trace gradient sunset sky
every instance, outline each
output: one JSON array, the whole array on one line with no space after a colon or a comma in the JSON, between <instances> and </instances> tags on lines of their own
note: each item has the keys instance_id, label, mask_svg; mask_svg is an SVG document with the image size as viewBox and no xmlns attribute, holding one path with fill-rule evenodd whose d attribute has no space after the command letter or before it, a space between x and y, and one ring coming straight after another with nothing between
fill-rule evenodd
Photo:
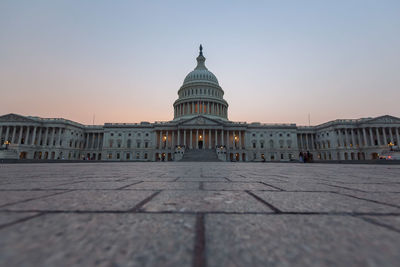
<instances>
[{"instance_id":1,"label":"gradient sunset sky","mask_svg":"<svg viewBox=\"0 0 400 267\"><path fill-rule=\"evenodd\" d=\"M0 0L0 115L10 113L46 117L60 117L90 125L95 114L95 123L116 122L164 121L173 119L173 104L185 76L195 67L199 44L203 44L206 65L217 77L229 104L229 119L235 121L308 124L308 113L313 125L336 119L370 117L387 114L400 117L400 1L373 0L313 1L80 1L34 1Z\"/></svg>"}]
</instances>

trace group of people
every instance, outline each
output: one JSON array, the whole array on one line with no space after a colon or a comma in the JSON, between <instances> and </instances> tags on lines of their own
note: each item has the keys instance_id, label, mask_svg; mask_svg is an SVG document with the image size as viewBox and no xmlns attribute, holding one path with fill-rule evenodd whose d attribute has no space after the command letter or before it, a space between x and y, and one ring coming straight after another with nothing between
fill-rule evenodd
<instances>
[{"instance_id":1,"label":"group of people","mask_svg":"<svg viewBox=\"0 0 400 267\"><path fill-rule=\"evenodd\" d=\"M300 152L299 155L299 161L303 163L308 163L313 162L313 154L308 151L306 152Z\"/></svg>"}]
</instances>

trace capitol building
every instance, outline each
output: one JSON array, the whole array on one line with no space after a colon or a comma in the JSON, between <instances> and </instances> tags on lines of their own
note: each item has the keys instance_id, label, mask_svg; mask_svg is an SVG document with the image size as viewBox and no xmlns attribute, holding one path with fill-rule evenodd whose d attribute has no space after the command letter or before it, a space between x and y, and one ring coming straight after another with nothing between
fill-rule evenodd
<instances>
[{"instance_id":1,"label":"capitol building","mask_svg":"<svg viewBox=\"0 0 400 267\"><path fill-rule=\"evenodd\" d=\"M398 147L399 141L400 119L389 115L372 118L348 119L340 119L313 126L298 126L294 124L274 124L235 122L228 119L229 106L224 97L224 92L214 74L207 69L201 46L196 68L187 75L178 91L178 98L173 104L173 120L164 122L118 123L107 123L95 126L85 125L61 118L43 118L10 114L0 116L0 159L41 160L154 161L298 161L300 153L311 152L315 161L347 160L351 161L376 159L386 151Z\"/></svg>"}]
</instances>

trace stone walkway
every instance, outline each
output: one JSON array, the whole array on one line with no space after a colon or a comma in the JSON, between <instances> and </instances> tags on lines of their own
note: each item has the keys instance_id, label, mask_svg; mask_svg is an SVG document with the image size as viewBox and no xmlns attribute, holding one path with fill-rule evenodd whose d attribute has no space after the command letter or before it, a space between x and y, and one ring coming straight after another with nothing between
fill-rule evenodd
<instances>
[{"instance_id":1,"label":"stone walkway","mask_svg":"<svg viewBox=\"0 0 400 267\"><path fill-rule=\"evenodd\" d=\"M399 266L400 258L400 165L275 164L249 163L73 163L67 164L0 164L0 266L216 266Z\"/></svg>"}]
</instances>

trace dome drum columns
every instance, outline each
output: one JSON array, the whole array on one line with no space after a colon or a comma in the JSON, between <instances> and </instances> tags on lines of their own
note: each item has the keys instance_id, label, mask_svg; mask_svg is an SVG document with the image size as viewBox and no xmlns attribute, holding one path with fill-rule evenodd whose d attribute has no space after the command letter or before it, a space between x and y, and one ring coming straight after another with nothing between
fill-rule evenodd
<instances>
[{"instance_id":1,"label":"dome drum columns","mask_svg":"<svg viewBox=\"0 0 400 267\"><path fill-rule=\"evenodd\" d=\"M184 116L203 115L209 115L221 117L227 119L228 107L226 104L219 103L214 101L202 100L195 100L193 101L187 101L174 104L174 119L179 118Z\"/></svg>"}]
</instances>

